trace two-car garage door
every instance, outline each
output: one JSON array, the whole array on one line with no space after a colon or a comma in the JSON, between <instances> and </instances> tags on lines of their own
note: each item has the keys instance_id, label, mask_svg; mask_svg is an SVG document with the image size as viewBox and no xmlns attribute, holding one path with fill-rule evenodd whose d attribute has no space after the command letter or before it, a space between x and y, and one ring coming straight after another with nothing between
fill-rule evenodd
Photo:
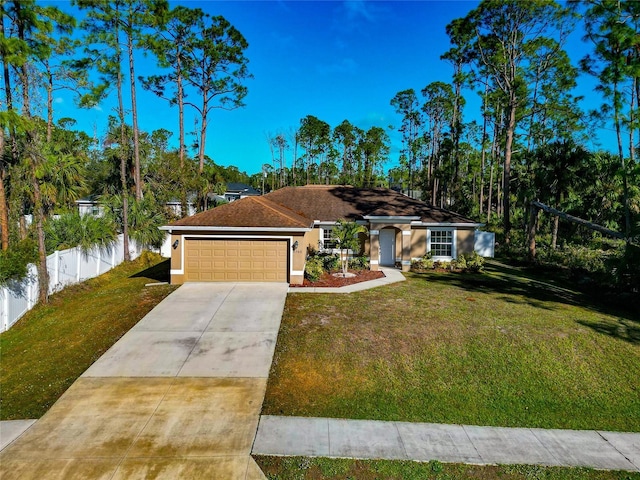
<instances>
[{"instance_id":1,"label":"two-car garage door","mask_svg":"<svg viewBox=\"0 0 640 480\"><path fill-rule=\"evenodd\" d=\"M185 280L197 282L218 281L225 281L288 282L288 242L284 240L253 240L199 239L185 239Z\"/></svg>"}]
</instances>

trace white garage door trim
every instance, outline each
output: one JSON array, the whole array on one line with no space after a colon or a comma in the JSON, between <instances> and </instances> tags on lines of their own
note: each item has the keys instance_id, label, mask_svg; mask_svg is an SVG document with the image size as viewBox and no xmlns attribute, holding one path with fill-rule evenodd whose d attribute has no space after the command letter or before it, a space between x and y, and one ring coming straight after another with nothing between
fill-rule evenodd
<instances>
[{"instance_id":1,"label":"white garage door trim","mask_svg":"<svg viewBox=\"0 0 640 480\"><path fill-rule=\"evenodd\" d=\"M181 260L181 269L170 269L170 275L185 275L185 239L202 239L237 240L276 240L287 241L287 248L290 249L293 242L293 236L267 236L245 235L235 235L231 236L227 235L200 235L184 234L180 236L179 248L182 250L180 254ZM289 279L293 275L303 275L305 270L299 271L293 270L291 255L288 255L288 263Z\"/></svg>"}]
</instances>

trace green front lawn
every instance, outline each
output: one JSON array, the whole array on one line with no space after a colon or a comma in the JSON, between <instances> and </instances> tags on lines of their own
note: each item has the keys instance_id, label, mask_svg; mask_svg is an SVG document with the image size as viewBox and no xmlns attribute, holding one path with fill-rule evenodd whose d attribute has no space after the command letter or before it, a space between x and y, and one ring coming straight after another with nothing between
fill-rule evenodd
<instances>
[{"instance_id":1,"label":"green front lawn","mask_svg":"<svg viewBox=\"0 0 640 480\"><path fill-rule=\"evenodd\" d=\"M348 480L352 479L365 480L387 479L392 480L450 480L465 479L488 480L640 480L640 473L635 473L616 471L599 471L583 468L565 468L517 465L509 466L486 466L451 464L443 464L439 462L420 463L408 461L393 461L336 459L297 457L278 457L256 456L256 461L268 479L287 480L314 480L325 479Z\"/></svg>"},{"instance_id":2,"label":"green front lawn","mask_svg":"<svg viewBox=\"0 0 640 480\"><path fill-rule=\"evenodd\" d=\"M0 374L0 420L40 418L78 377L112 345L176 287L167 285L145 287L145 284L156 282L168 276L169 264L158 255L143 253L142 257L135 261L121 265L101 276L67 288L51 297L49 304L36 306L8 331L0 335L0 355L2 367Z\"/></svg>"},{"instance_id":3,"label":"green front lawn","mask_svg":"<svg viewBox=\"0 0 640 480\"><path fill-rule=\"evenodd\" d=\"M573 291L528 277L518 270L493 263L483 275L434 273L406 275L408 281L350 295L313 295L292 293L288 297L262 413L266 414L528 427L640 431L640 319L628 310L606 308Z\"/></svg>"}]
</instances>

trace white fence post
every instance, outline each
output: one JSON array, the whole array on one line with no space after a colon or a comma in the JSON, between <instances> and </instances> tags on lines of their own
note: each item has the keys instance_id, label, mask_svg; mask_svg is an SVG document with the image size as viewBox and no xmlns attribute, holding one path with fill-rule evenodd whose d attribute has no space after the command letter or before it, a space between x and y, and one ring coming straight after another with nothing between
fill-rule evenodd
<instances>
[{"instance_id":1,"label":"white fence post","mask_svg":"<svg viewBox=\"0 0 640 480\"><path fill-rule=\"evenodd\" d=\"M9 326L9 293L7 287L2 287L1 291L2 299L2 328L0 331L4 331L8 330Z\"/></svg>"},{"instance_id":2,"label":"white fence post","mask_svg":"<svg viewBox=\"0 0 640 480\"><path fill-rule=\"evenodd\" d=\"M77 270L76 275L76 283L80 283L81 273L81 258L77 247L76 247L72 250L73 254L73 255L76 259Z\"/></svg>"},{"instance_id":3,"label":"white fence post","mask_svg":"<svg viewBox=\"0 0 640 480\"><path fill-rule=\"evenodd\" d=\"M55 267L54 274L54 288L55 286L56 288L59 283L60 258L60 253L57 249L54 253L54 263Z\"/></svg>"},{"instance_id":4,"label":"white fence post","mask_svg":"<svg viewBox=\"0 0 640 480\"><path fill-rule=\"evenodd\" d=\"M27 300L27 308L30 309L35 305L38 295L39 283L39 274L37 269L34 265L30 265L29 272L32 276L28 279L29 283L26 290ZM35 267L35 275L33 271ZM32 280L35 279L35 281Z\"/></svg>"}]
</instances>

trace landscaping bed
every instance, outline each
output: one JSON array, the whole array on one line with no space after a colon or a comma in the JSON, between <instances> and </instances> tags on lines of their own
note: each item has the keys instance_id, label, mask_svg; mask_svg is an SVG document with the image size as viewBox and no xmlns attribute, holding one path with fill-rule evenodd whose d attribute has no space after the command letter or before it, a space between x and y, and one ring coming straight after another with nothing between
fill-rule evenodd
<instances>
[{"instance_id":1,"label":"landscaping bed","mask_svg":"<svg viewBox=\"0 0 640 480\"><path fill-rule=\"evenodd\" d=\"M169 271L169 262L158 255L146 252L134 262L126 262L98 277L69 287L51 296L49 304L37 306L26 314L8 331L0 334L0 349L2 361L0 376L0 420L28 419L41 417L85 370L156 305L177 287L170 285L144 286L148 283L167 281Z\"/></svg>"},{"instance_id":2,"label":"landscaping bed","mask_svg":"<svg viewBox=\"0 0 640 480\"><path fill-rule=\"evenodd\" d=\"M381 271L361 270L349 270L349 272L355 276L349 277L340 277L328 272L323 273L318 280L314 281L305 278L303 285L296 285L292 284L291 287L341 287L366 281L382 278L386 275Z\"/></svg>"},{"instance_id":3,"label":"landscaping bed","mask_svg":"<svg viewBox=\"0 0 640 480\"><path fill-rule=\"evenodd\" d=\"M547 428L598 429L618 431L640 431L640 319L622 305L614 309L593 302L591 298L568 288L525 277L521 271L503 265L489 264L484 274L457 274L445 273L407 274L407 281L347 295L300 295L293 293L288 296L263 408L263 414Z\"/></svg>"}]
</instances>

